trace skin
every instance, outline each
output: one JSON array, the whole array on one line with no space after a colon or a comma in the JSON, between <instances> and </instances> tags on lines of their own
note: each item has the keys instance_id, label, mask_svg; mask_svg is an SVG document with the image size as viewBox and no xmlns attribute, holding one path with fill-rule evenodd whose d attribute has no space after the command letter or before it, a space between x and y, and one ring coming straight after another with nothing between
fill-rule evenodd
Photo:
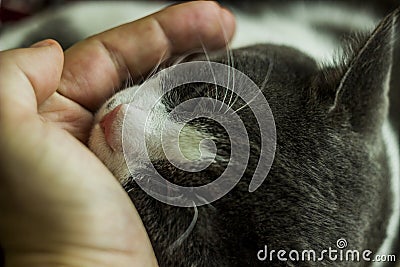
<instances>
[{"instance_id":1,"label":"skin","mask_svg":"<svg viewBox=\"0 0 400 267\"><path fill-rule=\"evenodd\" d=\"M222 48L233 35L235 24L232 14L215 3L198 1L173 6L145 18L116 28L84 40L63 53L58 43L52 40L46 40L29 48L12 50L0 52L0 222L0 242L6 254L6 266L45 266L157 266L157 262L141 220L129 198L111 173L86 146L94 111L113 93L115 88L130 74L135 79L145 74L162 59L204 46L208 49Z\"/></svg>"}]
</instances>

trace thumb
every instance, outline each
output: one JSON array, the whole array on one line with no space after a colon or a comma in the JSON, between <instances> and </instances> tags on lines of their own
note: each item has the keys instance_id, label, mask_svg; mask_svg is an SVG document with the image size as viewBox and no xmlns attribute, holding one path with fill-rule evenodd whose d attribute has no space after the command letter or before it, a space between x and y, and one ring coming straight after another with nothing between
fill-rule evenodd
<instances>
[{"instance_id":1,"label":"thumb","mask_svg":"<svg viewBox=\"0 0 400 267\"><path fill-rule=\"evenodd\" d=\"M0 77L2 77L0 81L0 114L6 117L19 115L37 114L37 107L52 94L56 91L59 83L63 67L64 55L61 47L55 40L46 40L36 44L29 48L11 50L0 52Z\"/></svg>"}]
</instances>

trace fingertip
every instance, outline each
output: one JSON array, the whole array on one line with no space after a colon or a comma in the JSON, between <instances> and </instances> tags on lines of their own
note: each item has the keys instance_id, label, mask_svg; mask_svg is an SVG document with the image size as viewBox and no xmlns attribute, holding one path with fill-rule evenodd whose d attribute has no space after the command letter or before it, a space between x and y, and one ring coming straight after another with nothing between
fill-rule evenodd
<instances>
[{"instance_id":1,"label":"fingertip","mask_svg":"<svg viewBox=\"0 0 400 267\"><path fill-rule=\"evenodd\" d=\"M52 39L47 39L37 42L30 46L30 48L39 48L43 47L50 46L57 44L58 44L57 41L56 41Z\"/></svg>"},{"instance_id":2,"label":"fingertip","mask_svg":"<svg viewBox=\"0 0 400 267\"><path fill-rule=\"evenodd\" d=\"M197 4L198 11L204 14L198 17L206 18L202 23L208 23L214 27L216 31L217 36L213 36L212 40L210 43L210 47L215 49L227 45L227 42L231 41L235 32L236 26L236 20L234 14L227 8L214 1L198 1L189 3ZM212 30L208 29L208 33L212 36Z\"/></svg>"},{"instance_id":3,"label":"fingertip","mask_svg":"<svg viewBox=\"0 0 400 267\"><path fill-rule=\"evenodd\" d=\"M212 50L221 48L227 45L232 40L235 30L236 26L236 22L233 13L226 8L222 6L217 2L213 1L196 1L194 2L189 2L188 5L192 4L191 8L193 22L197 31L202 38L205 47Z\"/></svg>"},{"instance_id":4,"label":"fingertip","mask_svg":"<svg viewBox=\"0 0 400 267\"><path fill-rule=\"evenodd\" d=\"M219 49L227 45L231 40L235 31L235 16L228 10L215 1L194 1L173 6L160 12L155 15L161 24L166 35L174 45L171 52L175 54L183 53L190 49L206 47L206 49L213 50Z\"/></svg>"},{"instance_id":5,"label":"fingertip","mask_svg":"<svg viewBox=\"0 0 400 267\"><path fill-rule=\"evenodd\" d=\"M55 52L56 50L56 53L60 54L60 55L63 59L63 50L61 46L56 40L52 39L47 39L40 41L30 46L30 48L49 48L54 49Z\"/></svg>"},{"instance_id":6,"label":"fingertip","mask_svg":"<svg viewBox=\"0 0 400 267\"><path fill-rule=\"evenodd\" d=\"M56 40L50 39L45 39L30 46L29 48L15 51L15 63L24 73L30 81L34 88L38 104L40 104L50 96L57 89L62 73L64 61L64 55L62 47Z\"/></svg>"}]
</instances>

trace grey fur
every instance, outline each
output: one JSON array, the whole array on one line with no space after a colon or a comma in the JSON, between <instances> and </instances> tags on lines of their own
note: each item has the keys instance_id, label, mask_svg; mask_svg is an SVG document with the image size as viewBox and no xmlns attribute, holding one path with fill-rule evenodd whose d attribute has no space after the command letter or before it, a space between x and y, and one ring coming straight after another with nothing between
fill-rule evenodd
<instances>
[{"instance_id":1,"label":"grey fur","mask_svg":"<svg viewBox=\"0 0 400 267\"><path fill-rule=\"evenodd\" d=\"M393 27L399 13L398 9L384 19L374 32L355 39L348 47L346 56L339 66L319 68L314 60L293 48L264 44L233 50L234 67L245 73L261 87L270 62L274 61L274 66L263 92L270 105L276 122L278 142L275 160L267 179L259 189L252 194L247 191L249 182L258 160L260 134L251 111L247 107L238 112L244 121L251 140L251 157L244 177L228 195L208 206L199 207L198 222L189 237L171 254L168 249L193 218L193 210L168 206L149 197L132 182L126 186L150 236L160 266L320 266L330 261L316 262L283 262L277 260L262 262L257 259L256 252L266 244L273 249L296 250L313 249L320 250L335 246L335 241L343 236L348 241L349 249L378 251L385 238L387 224L391 213L393 196L390 189L390 173L381 130L388 113L388 93L384 83L391 73L393 42ZM154 162L159 172L166 178L175 183L187 186L207 183L216 178L223 170L230 152L228 139L223 129L209 120L195 120L191 125L216 137L219 160L201 173L186 173L173 167L165 159ZM163 98L164 104L171 109L188 98L200 96L214 97L217 91L221 100L225 92L221 87L218 91L209 84L185 85ZM335 261L333 266L367 266L366 262ZM153 174L144 168L134 173L134 177L151 178ZM212 61L228 63L223 53L210 57ZM244 103L238 100L233 109L239 109Z\"/></svg>"}]
</instances>

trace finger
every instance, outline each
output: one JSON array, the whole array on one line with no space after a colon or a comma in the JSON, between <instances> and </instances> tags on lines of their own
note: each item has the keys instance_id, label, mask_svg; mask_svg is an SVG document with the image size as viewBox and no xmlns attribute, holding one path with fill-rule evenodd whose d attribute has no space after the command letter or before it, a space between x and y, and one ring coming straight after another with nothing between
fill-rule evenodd
<instances>
[{"instance_id":1,"label":"finger","mask_svg":"<svg viewBox=\"0 0 400 267\"><path fill-rule=\"evenodd\" d=\"M31 48L11 50L0 52L0 109L2 115L6 115L29 114L33 115L37 114L37 109L40 104L56 91L59 84L63 65L63 51L59 44L53 40L46 40L35 45Z\"/></svg>"},{"instance_id":2,"label":"finger","mask_svg":"<svg viewBox=\"0 0 400 267\"><path fill-rule=\"evenodd\" d=\"M60 86L58 90L61 94L77 102L92 111L96 110L114 91L127 76L128 72L135 78L142 76L147 72L163 58L197 48L204 46L208 49L216 49L224 46L232 38L235 25L234 19L232 14L215 3L208 1L198 1L172 6L152 15L131 23L126 24L90 38L77 44L66 51L64 70Z\"/></svg>"},{"instance_id":3,"label":"finger","mask_svg":"<svg viewBox=\"0 0 400 267\"><path fill-rule=\"evenodd\" d=\"M92 126L93 114L75 102L61 95L56 92L49 97L43 104L39 106L39 113L42 118L48 123L65 130L83 143L86 143L89 137L90 130Z\"/></svg>"}]
</instances>

